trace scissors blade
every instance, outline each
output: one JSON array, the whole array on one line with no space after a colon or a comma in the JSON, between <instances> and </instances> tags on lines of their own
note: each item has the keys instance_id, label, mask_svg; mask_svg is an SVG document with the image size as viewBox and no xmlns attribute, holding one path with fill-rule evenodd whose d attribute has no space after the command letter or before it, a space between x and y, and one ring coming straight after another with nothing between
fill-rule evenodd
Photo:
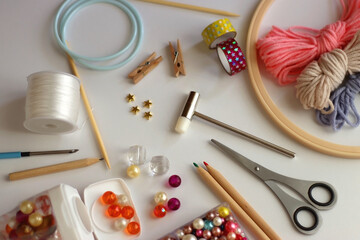
<instances>
[{"instance_id":1,"label":"scissors blade","mask_svg":"<svg viewBox=\"0 0 360 240\"><path fill-rule=\"evenodd\" d=\"M276 175L276 173L271 171L257 163L249 159L237 152L221 143L214 139L211 139L211 141L225 153L230 157L239 162L250 171L264 181L273 179L271 177L272 175Z\"/></svg>"}]
</instances>

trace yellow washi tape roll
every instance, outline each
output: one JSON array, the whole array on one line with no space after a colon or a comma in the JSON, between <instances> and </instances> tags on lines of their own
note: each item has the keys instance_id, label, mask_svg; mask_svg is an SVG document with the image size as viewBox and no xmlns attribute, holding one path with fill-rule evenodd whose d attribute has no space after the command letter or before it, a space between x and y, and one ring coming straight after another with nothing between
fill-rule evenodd
<instances>
[{"instance_id":1,"label":"yellow washi tape roll","mask_svg":"<svg viewBox=\"0 0 360 240\"><path fill-rule=\"evenodd\" d=\"M229 19L225 18L224 18L214 22L209 25L203 30L202 35L204 41L209 48L212 49L216 48L217 44L226 40L230 38L235 38L236 34L236 32Z\"/></svg>"}]
</instances>

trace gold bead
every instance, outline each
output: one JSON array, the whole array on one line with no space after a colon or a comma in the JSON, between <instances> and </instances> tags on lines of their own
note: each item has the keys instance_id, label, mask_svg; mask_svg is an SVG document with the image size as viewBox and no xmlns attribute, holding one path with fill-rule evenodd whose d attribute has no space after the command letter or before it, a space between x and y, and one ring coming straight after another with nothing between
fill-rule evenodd
<instances>
[{"instance_id":1,"label":"gold bead","mask_svg":"<svg viewBox=\"0 0 360 240\"><path fill-rule=\"evenodd\" d=\"M36 227L40 226L43 222L43 218L41 214L37 212L35 212L31 214L28 219L29 222L32 227Z\"/></svg>"},{"instance_id":2,"label":"gold bead","mask_svg":"<svg viewBox=\"0 0 360 240\"><path fill-rule=\"evenodd\" d=\"M130 178L134 178L139 176L140 174L140 168L136 165L132 165L128 167L127 170L127 174Z\"/></svg>"},{"instance_id":3,"label":"gold bead","mask_svg":"<svg viewBox=\"0 0 360 240\"><path fill-rule=\"evenodd\" d=\"M230 211L227 207L221 206L218 208L218 210L220 217L224 218L228 216L230 213Z\"/></svg>"},{"instance_id":4,"label":"gold bead","mask_svg":"<svg viewBox=\"0 0 360 240\"><path fill-rule=\"evenodd\" d=\"M23 201L20 205L20 208L21 212L25 214L29 214L33 212L34 208L34 204L30 201L26 200L27 201Z\"/></svg>"}]
</instances>

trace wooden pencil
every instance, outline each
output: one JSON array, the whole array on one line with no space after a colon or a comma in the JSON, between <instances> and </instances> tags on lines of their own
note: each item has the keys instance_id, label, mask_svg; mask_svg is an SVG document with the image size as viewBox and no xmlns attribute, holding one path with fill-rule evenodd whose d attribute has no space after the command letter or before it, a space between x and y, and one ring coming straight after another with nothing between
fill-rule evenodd
<instances>
[{"instance_id":1,"label":"wooden pencil","mask_svg":"<svg viewBox=\"0 0 360 240\"><path fill-rule=\"evenodd\" d=\"M252 207L226 179L220 172L207 163L203 162L206 167L206 168L209 173L219 184L234 200L247 214L264 232L270 239L275 240L279 240L281 239L276 233L265 221Z\"/></svg>"},{"instance_id":2,"label":"wooden pencil","mask_svg":"<svg viewBox=\"0 0 360 240\"><path fill-rule=\"evenodd\" d=\"M171 2L166 0L138 0L140 1L158 4L175 7L187 9L191 10L204 12L216 14L225 16L229 16L236 17L240 16L240 15L233 13L221 10L204 7L197 6L193 5L175 2Z\"/></svg>"},{"instance_id":3,"label":"wooden pencil","mask_svg":"<svg viewBox=\"0 0 360 240\"><path fill-rule=\"evenodd\" d=\"M270 240L270 239L263 231L247 214L231 197L216 181L206 170L200 167L195 163L193 163L196 168L198 173L206 184L206 185L212 189L214 193L224 201L226 201L229 205L231 209L248 230L252 232L256 238L257 239L266 240Z\"/></svg>"},{"instance_id":4,"label":"wooden pencil","mask_svg":"<svg viewBox=\"0 0 360 240\"><path fill-rule=\"evenodd\" d=\"M107 152L101 136L97 125L90 105L84 88L78 72L77 68L73 59L69 54L67 54L68 60L71 68L74 75L79 78L81 82L80 85L80 93L84 103L91 125L97 141L99 147L103 157L106 163L108 168L111 169L111 167Z\"/></svg>"},{"instance_id":5,"label":"wooden pencil","mask_svg":"<svg viewBox=\"0 0 360 240\"><path fill-rule=\"evenodd\" d=\"M87 158L85 159L77 160L58 164L46 166L38 168L30 169L22 171L11 173L9 175L9 180L13 181L14 180L18 180L22 179L27 178L53 173L70 170L78 168L86 167L101 161L101 159L95 158Z\"/></svg>"}]
</instances>

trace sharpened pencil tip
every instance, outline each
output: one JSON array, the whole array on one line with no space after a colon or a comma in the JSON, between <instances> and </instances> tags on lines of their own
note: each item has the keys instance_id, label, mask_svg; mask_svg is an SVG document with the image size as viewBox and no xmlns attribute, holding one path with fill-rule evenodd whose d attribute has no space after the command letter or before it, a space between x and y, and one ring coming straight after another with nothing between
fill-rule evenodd
<instances>
[{"instance_id":1,"label":"sharpened pencil tip","mask_svg":"<svg viewBox=\"0 0 360 240\"><path fill-rule=\"evenodd\" d=\"M198 164L197 164L193 162L193 165L198 168L199 167Z\"/></svg>"},{"instance_id":2,"label":"sharpened pencil tip","mask_svg":"<svg viewBox=\"0 0 360 240\"><path fill-rule=\"evenodd\" d=\"M71 152L69 153L74 153L79 151L79 149L73 149L69 151Z\"/></svg>"},{"instance_id":3,"label":"sharpened pencil tip","mask_svg":"<svg viewBox=\"0 0 360 240\"><path fill-rule=\"evenodd\" d=\"M101 161L102 161L105 159L103 158L98 159Z\"/></svg>"},{"instance_id":4,"label":"sharpened pencil tip","mask_svg":"<svg viewBox=\"0 0 360 240\"><path fill-rule=\"evenodd\" d=\"M205 166L208 166L208 163L204 161L203 162Z\"/></svg>"}]
</instances>

